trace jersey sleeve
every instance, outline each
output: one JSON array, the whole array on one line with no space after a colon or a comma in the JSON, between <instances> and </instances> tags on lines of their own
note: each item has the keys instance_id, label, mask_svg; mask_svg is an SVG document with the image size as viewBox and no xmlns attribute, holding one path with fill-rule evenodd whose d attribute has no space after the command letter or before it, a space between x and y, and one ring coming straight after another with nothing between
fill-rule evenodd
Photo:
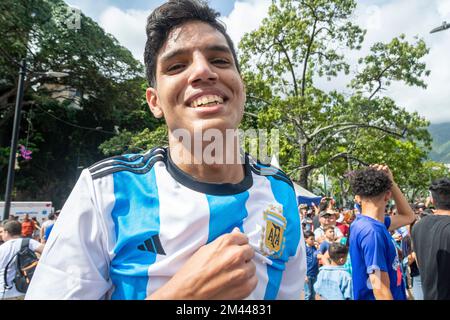
<instances>
[{"instance_id":1,"label":"jersey sleeve","mask_svg":"<svg viewBox=\"0 0 450 320\"><path fill-rule=\"evenodd\" d=\"M47 300L72 299L95 300L104 298L112 285L109 279L109 269L110 259L106 245L107 241L106 237L107 231L98 211L95 199L93 182L89 170L84 170L64 206L45 246L41 257L25 298L29 300L40 299Z\"/></svg>"},{"instance_id":2,"label":"jersey sleeve","mask_svg":"<svg viewBox=\"0 0 450 320\"><path fill-rule=\"evenodd\" d=\"M304 287L304 282L306 275L307 268L306 255L306 250L304 240L302 236L298 245L296 255L290 258L287 264L286 270L283 274L280 288L279 292L277 296L277 300L299 300L301 293Z\"/></svg>"},{"instance_id":3,"label":"jersey sleeve","mask_svg":"<svg viewBox=\"0 0 450 320\"><path fill-rule=\"evenodd\" d=\"M292 189L291 197L289 195L286 211L290 213L290 218L291 224L290 231L295 239L291 244L292 245L296 244L296 247L292 247L292 254L286 263L286 267L283 273L280 285L280 288L276 298L278 300L299 300L301 293L304 288L304 283L307 269L306 254L306 246L298 213L295 194Z\"/></svg>"},{"instance_id":4,"label":"jersey sleeve","mask_svg":"<svg viewBox=\"0 0 450 320\"><path fill-rule=\"evenodd\" d=\"M387 257L387 245L385 239L384 234L376 231L371 231L365 235L362 239L361 244L361 248L363 253L363 257L365 262L367 274L371 274L377 270L385 272L388 272Z\"/></svg>"}]
</instances>

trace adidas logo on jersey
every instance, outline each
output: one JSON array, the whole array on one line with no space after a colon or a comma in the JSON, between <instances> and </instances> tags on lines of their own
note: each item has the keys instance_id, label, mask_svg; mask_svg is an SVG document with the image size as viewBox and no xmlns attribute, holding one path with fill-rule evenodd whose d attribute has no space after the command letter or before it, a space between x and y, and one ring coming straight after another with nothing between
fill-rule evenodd
<instances>
[{"instance_id":1,"label":"adidas logo on jersey","mask_svg":"<svg viewBox=\"0 0 450 320\"><path fill-rule=\"evenodd\" d=\"M162 247L159 237L159 235L155 235L150 238L146 240L145 240L144 244L138 246L138 249L142 251L147 251L162 255L167 255Z\"/></svg>"}]
</instances>

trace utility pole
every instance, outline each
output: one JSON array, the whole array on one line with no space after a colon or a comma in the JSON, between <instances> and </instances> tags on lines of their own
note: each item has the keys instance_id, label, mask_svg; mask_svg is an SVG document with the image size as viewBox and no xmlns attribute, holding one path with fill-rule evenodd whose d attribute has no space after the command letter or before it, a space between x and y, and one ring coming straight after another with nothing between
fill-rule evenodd
<instances>
[{"instance_id":1,"label":"utility pole","mask_svg":"<svg viewBox=\"0 0 450 320\"><path fill-rule=\"evenodd\" d=\"M14 182L14 173L18 140L19 133L20 129L21 113L24 91L24 81L26 73L26 60L22 59L19 74L19 78L16 102L15 107L15 112L13 128L9 161L8 168L6 189L5 194L5 203L3 215L2 220L7 220L9 217L12 190Z\"/></svg>"}]
</instances>

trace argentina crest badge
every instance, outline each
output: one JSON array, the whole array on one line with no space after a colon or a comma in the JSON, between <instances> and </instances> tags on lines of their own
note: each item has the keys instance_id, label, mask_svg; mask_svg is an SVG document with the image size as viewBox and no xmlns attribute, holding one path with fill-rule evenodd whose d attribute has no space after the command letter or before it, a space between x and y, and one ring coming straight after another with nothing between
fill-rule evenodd
<instances>
[{"instance_id":1,"label":"argentina crest badge","mask_svg":"<svg viewBox=\"0 0 450 320\"><path fill-rule=\"evenodd\" d=\"M286 219L283 215L283 210L282 206L278 205L270 205L264 212L265 227L264 230L264 248L267 254L275 258L281 258L285 244L285 240L284 235L286 228L287 223Z\"/></svg>"}]
</instances>

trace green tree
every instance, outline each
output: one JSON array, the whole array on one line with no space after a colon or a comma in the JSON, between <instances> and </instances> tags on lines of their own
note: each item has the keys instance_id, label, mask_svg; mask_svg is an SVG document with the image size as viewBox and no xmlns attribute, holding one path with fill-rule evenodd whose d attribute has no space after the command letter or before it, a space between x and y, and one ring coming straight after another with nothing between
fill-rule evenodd
<instances>
[{"instance_id":1,"label":"green tree","mask_svg":"<svg viewBox=\"0 0 450 320\"><path fill-rule=\"evenodd\" d=\"M376 161L388 163L388 155L383 152L384 144L388 145L391 139L406 143L420 143L420 148L428 149L430 145L430 136L426 129L428 122L416 113L410 113L398 106L392 99L382 96L381 92L394 81L401 81L408 85L425 87L422 77L429 74L421 59L428 51L423 40L410 44L402 34L386 44L376 43L371 47L369 55L360 59L360 71L354 75L348 87L350 94L336 91L326 92L318 88L316 84L320 78L332 79L341 73L350 74L350 67L342 50L359 50L364 40L365 31L349 21L357 3L352 0L279 0L273 2L269 10L269 15L257 30L245 35L239 46L243 73L247 86L249 106L247 110L258 117L257 127L280 128L282 135L280 158L286 171L304 187L308 187L310 174L325 165L333 166L335 162L345 160L347 169L354 163L364 163L363 158L370 164Z\"/></svg>"},{"instance_id":2,"label":"green tree","mask_svg":"<svg viewBox=\"0 0 450 320\"><path fill-rule=\"evenodd\" d=\"M0 28L2 32L0 39L0 151L1 192L3 196L15 100L17 92L18 62L25 57L27 61L27 74L20 135L20 142L33 151L32 160L25 161L19 157L20 170L16 172L14 200L53 200L57 206L61 205L69 193L81 167L86 167L103 157L97 147L118 132L134 126L145 126L150 119L140 114L143 77L143 66L112 35L108 34L91 19L81 13L79 29L67 27L72 14L63 0L1 0L0 5ZM46 77L43 73L51 70L69 73L68 77L58 79Z\"/></svg>"}]
</instances>

